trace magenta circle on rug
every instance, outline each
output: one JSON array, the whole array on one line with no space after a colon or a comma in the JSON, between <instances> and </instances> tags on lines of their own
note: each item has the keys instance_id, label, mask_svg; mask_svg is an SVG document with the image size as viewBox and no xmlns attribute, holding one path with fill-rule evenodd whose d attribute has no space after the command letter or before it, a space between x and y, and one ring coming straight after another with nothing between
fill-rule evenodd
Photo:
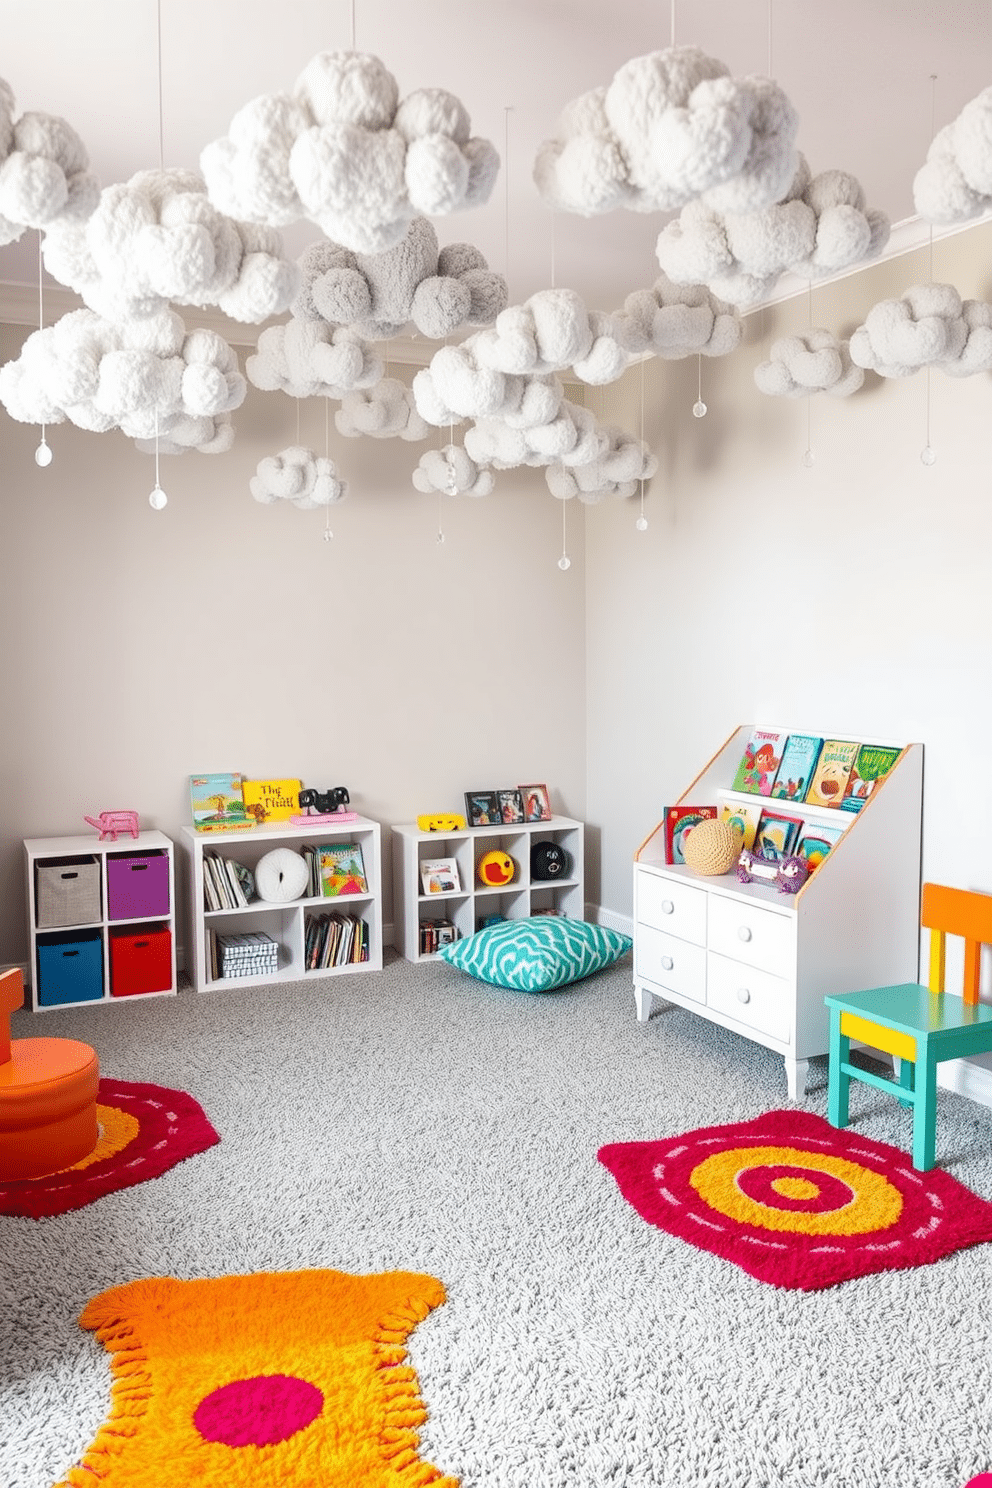
<instances>
[{"instance_id":1,"label":"magenta circle on rug","mask_svg":"<svg viewBox=\"0 0 992 1488\"><path fill-rule=\"evenodd\" d=\"M106 1195L160 1176L187 1158L203 1152L221 1140L197 1100L184 1092L153 1084L100 1078L96 1103L126 1113L137 1125L137 1134L111 1155L38 1178L0 1182L0 1215L41 1219L81 1208Z\"/></svg>"},{"instance_id":2,"label":"magenta circle on rug","mask_svg":"<svg viewBox=\"0 0 992 1488\"><path fill-rule=\"evenodd\" d=\"M234 1447L275 1445L288 1439L311 1424L320 1415L325 1397L317 1386L299 1377L278 1374L252 1377L233 1381L212 1392L201 1401L194 1413L194 1425L205 1440Z\"/></svg>"},{"instance_id":3,"label":"magenta circle on rug","mask_svg":"<svg viewBox=\"0 0 992 1488\"><path fill-rule=\"evenodd\" d=\"M992 1206L940 1168L918 1173L904 1151L834 1127L817 1114L794 1110L776 1110L746 1122L703 1128L661 1140L608 1144L599 1149L598 1158L613 1176L624 1198L652 1225L739 1266L760 1281L790 1289L817 1290L863 1275L931 1263L963 1247L992 1240Z\"/></svg>"}]
</instances>

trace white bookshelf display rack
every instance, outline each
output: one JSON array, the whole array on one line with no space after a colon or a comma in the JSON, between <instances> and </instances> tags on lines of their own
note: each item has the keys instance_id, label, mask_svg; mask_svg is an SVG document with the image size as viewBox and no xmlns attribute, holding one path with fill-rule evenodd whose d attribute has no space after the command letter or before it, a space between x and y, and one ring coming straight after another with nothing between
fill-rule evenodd
<instances>
[{"instance_id":1,"label":"white bookshelf display rack","mask_svg":"<svg viewBox=\"0 0 992 1488\"><path fill-rule=\"evenodd\" d=\"M267 823L240 831L201 832L184 825L180 841L186 857L190 901L191 975L196 992L332 977L382 969L381 829L379 822L360 816L339 824L315 819L314 826L299 826L286 822ZM354 842L361 846L368 892L335 896L305 895L287 902L269 902L253 896L246 908L209 910L204 889L204 853L214 853L254 871L263 855L284 847L300 853L305 845L341 846ZM312 917L324 915L356 915L367 927L368 959L309 969L305 963L307 933ZM224 976L215 975L210 946L210 936L259 934L276 942L276 970Z\"/></svg>"},{"instance_id":2,"label":"white bookshelf display rack","mask_svg":"<svg viewBox=\"0 0 992 1488\"><path fill-rule=\"evenodd\" d=\"M396 947L408 961L435 960L437 951L422 949L422 928L446 920L453 929L453 938L462 939L474 933L490 915L516 919L547 912L580 919L584 917L584 825L578 821L558 815L541 822L486 826L447 832L422 831L414 824L393 825L394 938ZM564 875L545 881L531 877L531 845L544 841L555 842L567 855L568 865ZM425 894L420 865L432 859L454 859L458 870L458 889ZM514 878L500 886L486 886L477 879L479 862L489 851L503 851L515 862Z\"/></svg>"},{"instance_id":3,"label":"white bookshelf display rack","mask_svg":"<svg viewBox=\"0 0 992 1488\"><path fill-rule=\"evenodd\" d=\"M922 828L923 745L903 744L898 759L857 813L730 790L753 725L738 727L674 805L752 803L803 818L806 823L841 825L844 833L797 894L780 892L775 883L739 883L735 872L710 878L665 862L664 821L658 823L638 849L634 864L634 994L638 1021L647 1022L655 999L678 1005L782 1054L790 1100L803 1098L809 1058L827 1054L829 1037L824 995L918 980ZM861 738L859 743L892 745L892 740ZM853 734L824 734L827 738L854 738Z\"/></svg>"},{"instance_id":4,"label":"white bookshelf display rack","mask_svg":"<svg viewBox=\"0 0 992 1488\"><path fill-rule=\"evenodd\" d=\"M24 839L29 952L28 970L33 1012L176 994L175 891L173 841L161 832L146 829L135 836L101 839L95 835Z\"/></svg>"}]
</instances>

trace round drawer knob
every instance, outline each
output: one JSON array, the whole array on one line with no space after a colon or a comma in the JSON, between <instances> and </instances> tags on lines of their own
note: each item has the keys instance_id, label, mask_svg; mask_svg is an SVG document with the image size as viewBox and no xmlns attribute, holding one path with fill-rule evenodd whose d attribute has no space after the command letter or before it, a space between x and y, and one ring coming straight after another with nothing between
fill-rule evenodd
<instances>
[{"instance_id":1,"label":"round drawer knob","mask_svg":"<svg viewBox=\"0 0 992 1488\"><path fill-rule=\"evenodd\" d=\"M674 963L672 958L669 956L663 956L661 962L662 966L666 971L670 971L673 967Z\"/></svg>"},{"instance_id":2,"label":"round drawer knob","mask_svg":"<svg viewBox=\"0 0 992 1488\"><path fill-rule=\"evenodd\" d=\"M751 941L752 935L751 929L746 926L740 926L737 933L739 939L743 942Z\"/></svg>"},{"instance_id":3,"label":"round drawer knob","mask_svg":"<svg viewBox=\"0 0 992 1488\"><path fill-rule=\"evenodd\" d=\"M670 899L662 900L661 907L662 912L666 914L671 914L674 910L674 903Z\"/></svg>"},{"instance_id":4,"label":"round drawer knob","mask_svg":"<svg viewBox=\"0 0 992 1488\"><path fill-rule=\"evenodd\" d=\"M737 990L736 996L739 1002L746 1005L750 1000L750 992L746 987L742 987Z\"/></svg>"}]
</instances>

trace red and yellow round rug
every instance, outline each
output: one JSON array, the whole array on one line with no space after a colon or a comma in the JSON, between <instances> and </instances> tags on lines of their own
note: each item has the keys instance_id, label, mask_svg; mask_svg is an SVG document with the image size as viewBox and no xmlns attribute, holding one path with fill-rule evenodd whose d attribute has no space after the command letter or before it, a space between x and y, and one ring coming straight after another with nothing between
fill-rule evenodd
<instances>
[{"instance_id":1,"label":"red and yellow round rug","mask_svg":"<svg viewBox=\"0 0 992 1488\"><path fill-rule=\"evenodd\" d=\"M127 1082L100 1078L97 1105L99 1140L91 1153L69 1168L37 1178L0 1182L0 1215L41 1219L80 1208L107 1194L158 1177L186 1158L201 1153L221 1140L198 1102L185 1093L150 1083Z\"/></svg>"},{"instance_id":2,"label":"red and yellow round rug","mask_svg":"<svg viewBox=\"0 0 992 1488\"><path fill-rule=\"evenodd\" d=\"M748 1122L705 1128L663 1140L613 1144L600 1148L599 1159L615 1178L622 1194L647 1222L739 1266L757 1279L784 1288L816 1290L862 1275L930 1263L958 1249L992 1239L992 1207L941 1169L918 1173L905 1152L834 1127L814 1113L778 1109Z\"/></svg>"}]
</instances>

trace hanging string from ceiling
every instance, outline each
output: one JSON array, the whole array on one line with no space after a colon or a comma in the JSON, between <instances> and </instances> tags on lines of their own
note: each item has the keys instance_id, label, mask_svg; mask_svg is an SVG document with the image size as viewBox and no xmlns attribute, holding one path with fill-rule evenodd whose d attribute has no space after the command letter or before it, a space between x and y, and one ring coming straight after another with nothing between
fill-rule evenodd
<instances>
[{"instance_id":1,"label":"hanging string from ceiling","mask_svg":"<svg viewBox=\"0 0 992 1488\"><path fill-rule=\"evenodd\" d=\"M925 444L920 454L920 461L926 468L934 465L937 457L931 443L931 389L932 367L928 364L925 369ZM936 121L935 103L937 74L931 74L931 103L930 138L932 143L936 130ZM932 220L929 229L928 270L929 283L933 285L933 263L934 233Z\"/></svg>"},{"instance_id":2,"label":"hanging string from ceiling","mask_svg":"<svg viewBox=\"0 0 992 1488\"><path fill-rule=\"evenodd\" d=\"M42 421L41 428L40 442L36 449L34 457L37 465L43 468L51 464L53 457L53 453L46 440L46 424ZM39 228L38 235L38 280L39 302L39 331L43 330L44 324L43 291L42 232Z\"/></svg>"},{"instance_id":3,"label":"hanging string from ceiling","mask_svg":"<svg viewBox=\"0 0 992 1488\"><path fill-rule=\"evenodd\" d=\"M157 66L159 156L159 169L164 172L164 126L161 0L156 0L156 30ZM162 510L167 504L168 497L160 485L160 455L159 414L156 406L154 447L155 463L155 485L148 498L150 507L155 510Z\"/></svg>"},{"instance_id":4,"label":"hanging string from ceiling","mask_svg":"<svg viewBox=\"0 0 992 1488\"><path fill-rule=\"evenodd\" d=\"M645 433L645 359L642 359L640 365L640 438L643 445ZM645 514L645 478L642 473L640 480L640 510L635 525L637 532L645 532L648 527L648 521Z\"/></svg>"}]
</instances>

